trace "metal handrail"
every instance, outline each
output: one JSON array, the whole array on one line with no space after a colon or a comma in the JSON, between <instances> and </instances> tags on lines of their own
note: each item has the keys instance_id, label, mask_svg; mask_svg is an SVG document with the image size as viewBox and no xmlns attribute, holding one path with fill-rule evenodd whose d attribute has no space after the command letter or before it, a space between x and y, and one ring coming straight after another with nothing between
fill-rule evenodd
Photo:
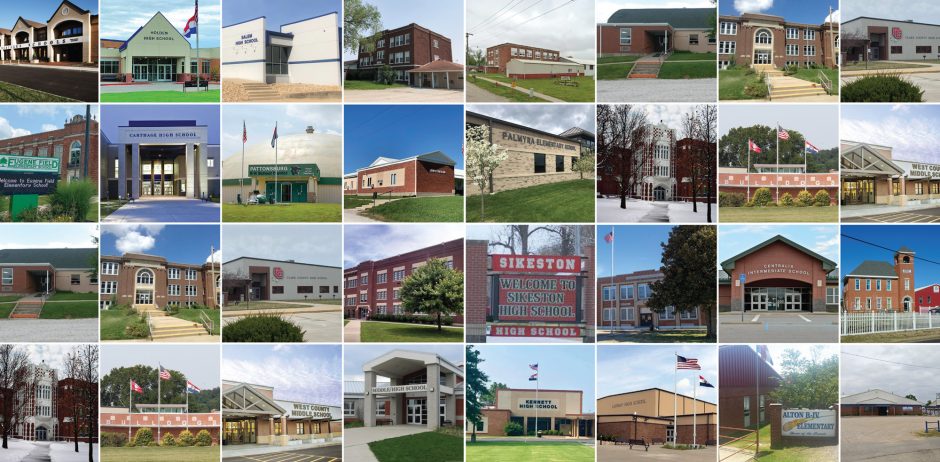
<instances>
[{"instance_id":1,"label":"metal handrail","mask_svg":"<svg viewBox=\"0 0 940 462\"><path fill-rule=\"evenodd\" d=\"M200 318L203 326L207 331L211 335L213 331L214 324L213 322L204 311L200 311Z\"/></svg>"},{"instance_id":2,"label":"metal handrail","mask_svg":"<svg viewBox=\"0 0 940 462\"><path fill-rule=\"evenodd\" d=\"M828 77L821 71L823 70L818 70L817 75L820 80L821 84L826 91L828 96L832 94L832 84Z\"/></svg>"},{"instance_id":3,"label":"metal handrail","mask_svg":"<svg viewBox=\"0 0 940 462\"><path fill-rule=\"evenodd\" d=\"M152 314L148 309L147 314L148 334L150 340L153 340L152 333L153 329L152 320Z\"/></svg>"}]
</instances>

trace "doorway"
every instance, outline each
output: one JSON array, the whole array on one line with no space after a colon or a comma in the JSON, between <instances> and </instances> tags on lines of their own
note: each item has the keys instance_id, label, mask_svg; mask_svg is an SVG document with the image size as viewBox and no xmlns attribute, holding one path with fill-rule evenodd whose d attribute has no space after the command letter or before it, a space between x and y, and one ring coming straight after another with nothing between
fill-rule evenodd
<instances>
[{"instance_id":1,"label":"doorway","mask_svg":"<svg viewBox=\"0 0 940 462\"><path fill-rule=\"evenodd\" d=\"M224 423L224 432L223 436L225 444L252 444L257 442L256 437L256 421L253 419L241 419L239 420L226 420Z\"/></svg>"},{"instance_id":2,"label":"doorway","mask_svg":"<svg viewBox=\"0 0 940 462\"><path fill-rule=\"evenodd\" d=\"M768 293L763 293L751 292L751 311L767 311L769 306Z\"/></svg>"},{"instance_id":3,"label":"doorway","mask_svg":"<svg viewBox=\"0 0 940 462\"><path fill-rule=\"evenodd\" d=\"M148 67L146 64L133 64L133 80L138 81L149 81Z\"/></svg>"},{"instance_id":4,"label":"doorway","mask_svg":"<svg viewBox=\"0 0 940 462\"><path fill-rule=\"evenodd\" d=\"M137 290L135 294L135 304L148 305L153 303L153 292L149 290Z\"/></svg>"},{"instance_id":5,"label":"doorway","mask_svg":"<svg viewBox=\"0 0 940 462\"><path fill-rule=\"evenodd\" d=\"M649 327L653 325L653 317L652 313L641 313L640 316L640 326L643 327Z\"/></svg>"},{"instance_id":6,"label":"doorway","mask_svg":"<svg viewBox=\"0 0 940 462\"><path fill-rule=\"evenodd\" d=\"M802 311L802 293L785 293L784 311Z\"/></svg>"},{"instance_id":7,"label":"doorway","mask_svg":"<svg viewBox=\"0 0 940 462\"><path fill-rule=\"evenodd\" d=\"M39 426L38 428L37 426L35 433L35 437L37 441L46 441L48 436L47 434L47 430L44 426Z\"/></svg>"},{"instance_id":8,"label":"doorway","mask_svg":"<svg viewBox=\"0 0 940 462\"><path fill-rule=\"evenodd\" d=\"M842 196L844 204L850 205L859 204L870 204L875 202L874 193L874 179L847 179L842 182Z\"/></svg>"},{"instance_id":9,"label":"doorway","mask_svg":"<svg viewBox=\"0 0 940 462\"><path fill-rule=\"evenodd\" d=\"M771 52L767 50L754 50L754 65L767 65L771 64Z\"/></svg>"},{"instance_id":10,"label":"doorway","mask_svg":"<svg viewBox=\"0 0 940 462\"><path fill-rule=\"evenodd\" d=\"M156 81L170 81L172 74L172 64L156 64Z\"/></svg>"},{"instance_id":11,"label":"doorway","mask_svg":"<svg viewBox=\"0 0 940 462\"><path fill-rule=\"evenodd\" d=\"M655 202L656 201L664 201L666 198L666 190L665 188L661 186L657 186L656 188L655 186L653 193Z\"/></svg>"},{"instance_id":12,"label":"doorway","mask_svg":"<svg viewBox=\"0 0 940 462\"><path fill-rule=\"evenodd\" d=\"M419 425L427 423L426 403L426 399L420 398L409 398L407 401L406 424L412 424Z\"/></svg>"}]
</instances>

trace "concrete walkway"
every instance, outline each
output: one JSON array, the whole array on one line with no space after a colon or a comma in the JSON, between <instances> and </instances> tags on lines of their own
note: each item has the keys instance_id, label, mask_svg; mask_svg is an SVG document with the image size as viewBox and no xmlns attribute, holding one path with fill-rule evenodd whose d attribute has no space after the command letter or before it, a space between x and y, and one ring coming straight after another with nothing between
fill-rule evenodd
<instances>
[{"instance_id":1,"label":"concrete walkway","mask_svg":"<svg viewBox=\"0 0 940 462\"><path fill-rule=\"evenodd\" d=\"M420 88L403 87L399 86L386 89L376 90L344 90L344 102L372 102L376 103L393 102L422 102L426 103L431 102L460 103L464 103L464 94L462 90L455 90Z\"/></svg>"},{"instance_id":2,"label":"concrete walkway","mask_svg":"<svg viewBox=\"0 0 940 462\"><path fill-rule=\"evenodd\" d=\"M840 77L851 77L882 74L888 73L893 74L907 74L930 73L940 73L940 63L928 63L912 61L892 61L890 62L901 64L907 64L927 67L906 68L880 69L840 71Z\"/></svg>"},{"instance_id":3,"label":"concrete walkway","mask_svg":"<svg viewBox=\"0 0 940 462\"><path fill-rule=\"evenodd\" d=\"M34 449L24 458L19 462L51 462L50 449L49 442L32 442Z\"/></svg>"},{"instance_id":4,"label":"concrete walkway","mask_svg":"<svg viewBox=\"0 0 940 462\"><path fill-rule=\"evenodd\" d=\"M220 204L182 197L173 197L171 198L153 198L139 199L126 204L100 221L104 223L172 222L220 223Z\"/></svg>"},{"instance_id":5,"label":"concrete walkway","mask_svg":"<svg viewBox=\"0 0 940 462\"><path fill-rule=\"evenodd\" d=\"M361 321L355 319L350 321L343 327L343 337L345 342L361 342Z\"/></svg>"},{"instance_id":6,"label":"concrete walkway","mask_svg":"<svg viewBox=\"0 0 940 462\"><path fill-rule=\"evenodd\" d=\"M538 98L543 99L549 102L567 102L563 100L534 91L530 92L529 89L523 88L523 85L517 85L514 89L528 95ZM494 80L480 76L475 77L481 80L505 87L510 88L514 88L511 84Z\"/></svg>"},{"instance_id":7,"label":"concrete walkway","mask_svg":"<svg viewBox=\"0 0 940 462\"><path fill-rule=\"evenodd\" d=\"M377 460L369 448L368 443L381 440L403 436L411 435L428 431L426 427L422 425L390 425L384 426L353 428L344 429L344 460L360 462L377 462Z\"/></svg>"},{"instance_id":8,"label":"concrete walkway","mask_svg":"<svg viewBox=\"0 0 940 462\"><path fill-rule=\"evenodd\" d=\"M640 222L665 223L670 221L668 213L668 204L655 202L651 204L654 206L649 212L640 219Z\"/></svg>"},{"instance_id":9,"label":"concrete walkway","mask_svg":"<svg viewBox=\"0 0 940 462\"><path fill-rule=\"evenodd\" d=\"M496 95L469 82L467 82L466 91L466 102L511 102L508 98Z\"/></svg>"},{"instance_id":10,"label":"concrete walkway","mask_svg":"<svg viewBox=\"0 0 940 462\"><path fill-rule=\"evenodd\" d=\"M376 223L381 222L364 215L364 213L375 206L379 206L384 204L402 198L394 198L390 199L376 199L374 203L370 201L370 202L361 206L350 209L344 209L344 222L359 223Z\"/></svg>"},{"instance_id":11,"label":"concrete walkway","mask_svg":"<svg viewBox=\"0 0 940 462\"><path fill-rule=\"evenodd\" d=\"M597 102L691 102L714 103L717 98L717 78L694 79L623 79L611 80L597 80Z\"/></svg>"}]
</instances>

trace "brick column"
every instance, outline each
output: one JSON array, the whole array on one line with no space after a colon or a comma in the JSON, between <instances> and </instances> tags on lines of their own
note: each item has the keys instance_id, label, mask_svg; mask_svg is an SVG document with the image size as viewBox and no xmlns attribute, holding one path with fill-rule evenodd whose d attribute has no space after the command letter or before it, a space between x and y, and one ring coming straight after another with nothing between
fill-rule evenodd
<instances>
[{"instance_id":1,"label":"brick column","mask_svg":"<svg viewBox=\"0 0 940 462\"><path fill-rule=\"evenodd\" d=\"M782 427L781 423L782 419L782 404L778 403L773 403L768 406L768 417L770 421L771 429L770 433L771 437L771 449L781 449L783 446Z\"/></svg>"},{"instance_id":2,"label":"brick column","mask_svg":"<svg viewBox=\"0 0 940 462\"><path fill-rule=\"evenodd\" d=\"M487 283L487 266L488 240L466 240L465 269L465 293L466 339L468 343L485 343L486 316L489 310Z\"/></svg>"},{"instance_id":3,"label":"brick column","mask_svg":"<svg viewBox=\"0 0 940 462\"><path fill-rule=\"evenodd\" d=\"M595 249L594 245L587 245L582 248L582 255L586 256L587 277L584 282L584 291L583 296L585 332L584 333L584 343L594 343L595 339L595 325L596 321L595 310L595 303L596 298L595 293L596 284L595 261Z\"/></svg>"}]
</instances>

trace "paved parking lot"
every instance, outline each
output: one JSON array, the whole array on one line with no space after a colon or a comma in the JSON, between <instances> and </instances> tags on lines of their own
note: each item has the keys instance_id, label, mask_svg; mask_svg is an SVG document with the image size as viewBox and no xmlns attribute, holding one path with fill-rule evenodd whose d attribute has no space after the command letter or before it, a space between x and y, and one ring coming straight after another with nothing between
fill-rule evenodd
<instances>
[{"instance_id":1,"label":"paved parking lot","mask_svg":"<svg viewBox=\"0 0 940 462\"><path fill-rule=\"evenodd\" d=\"M871 215L851 217L843 217L841 222L870 223L936 223L940 222L940 207L935 208L929 208L910 211L901 211Z\"/></svg>"},{"instance_id":2,"label":"paved parking lot","mask_svg":"<svg viewBox=\"0 0 940 462\"><path fill-rule=\"evenodd\" d=\"M74 99L79 101L98 102L98 73L85 70L73 69L50 66L26 65L0 65L0 81L7 82L60 96ZM0 95L0 100L8 101L4 96Z\"/></svg>"},{"instance_id":3,"label":"paved parking lot","mask_svg":"<svg viewBox=\"0 0 940 462\"><path fill-rule=\"evenodd\" d=\"M914 432L923 432L925 420L937 421L938 417L920 416L883 416L879 417L842 417L841 422L841 461L846 462L854 461L905 462L923 462L940 460L940 436L929 437L917 436Z\"/></svg>"},{"instance_id":4,"label":"paved parking lot","mask_svg":"<svg viewBox=\"0 0 940 462\"><path fill-rule=\"evenodd\" d=\"M714 462L716 458L717 448L712 447L696 450L677 450L667 449L660 445L654 445L650 447L648 452L642 448L635 446L632 450L626 445L616 445L605 444L597 446L597 462L609 462L629 460L668 461L699 462Z\"/></svg>"},{"instance_id":5,"label":"paved parking lot","mask_svg":"<svg viewBox=\"0 0 940 462\"><path fill-rule=\"evenodd\" d=\"M225 457L223 453L223 461L228 462L337 462L342 460L342 445L334 445L323 447L302 449L291 451L282 451L269 453L231 457Z\"/></svg>"},{"instance_id":6,"label":"paved parking lot","mask_svg":"<svg viewBox=\"0 0 940 462\"><path fill-rule=\"evenodd\" d=\"M726 343L776 342L787 343L837 343L839 338L838 315L830 313L789 312L785 313L769 312L752 312L744 312L743 320L741 312L727 313L720 313L719 320L719 342Z\"/></svg>"},{"instance_id":7,"label":"paved parking lot","mask_svg":"<svg viewBox=\"0 0 940 462\"><path fill-rule=\"evenodd\" d=\"M287 313L283 314L284 318L299 325L301 329L305 331L304 336L304 342L342 342L342 330L343 320L341 311L334 311L330 312L302 313ZM223 317L223 327L229 323L241 319L241 317L233 316Z\"/></svg>"},{"instance_id":8,"label":"paved parking lot","mask_svg":"<svg viewBox=\"0 0 940 462\"><path fill-rule=\"evenodd\" d=\"M714 102L717 98L717 79L707 78L705 79L635 79L601 80L597 82L597 102Z\"/></svg>"}]
</instances>

